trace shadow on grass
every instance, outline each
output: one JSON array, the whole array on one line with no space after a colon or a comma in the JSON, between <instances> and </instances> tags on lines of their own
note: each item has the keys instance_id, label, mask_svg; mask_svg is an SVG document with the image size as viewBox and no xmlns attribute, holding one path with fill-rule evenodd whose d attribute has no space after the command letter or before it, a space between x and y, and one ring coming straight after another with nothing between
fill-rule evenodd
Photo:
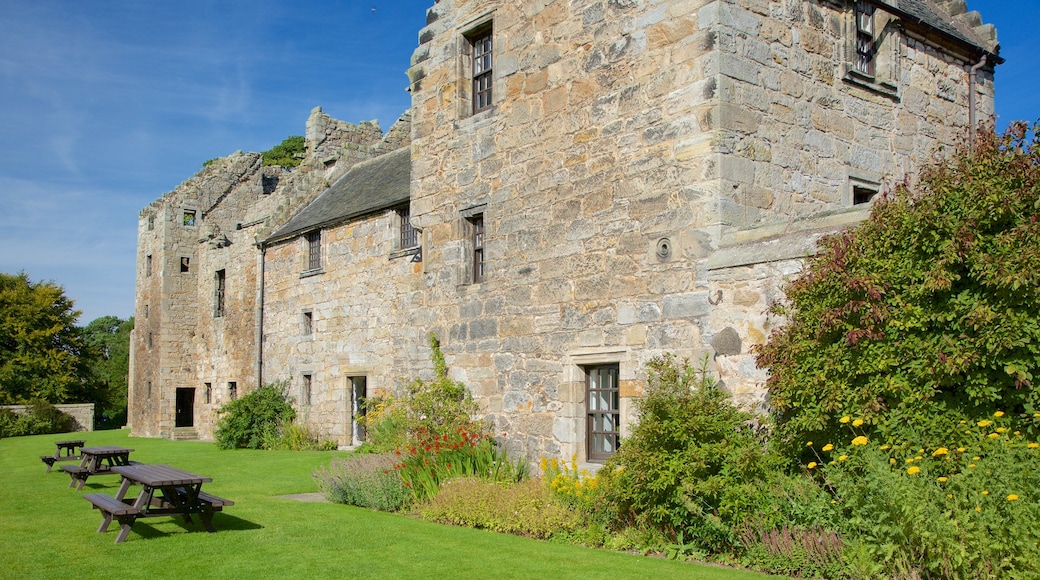
<instances>
[{"instance_id":1,"label":"shadow on grass","mask_svg":"<svg viewBox=\"0 0 1040 580\"><path fill-rule=\"evenodd\" d=\"M128 541L136 535L143 539L151 539L171 536L175 532L167 531L175 526L186 532L206 534L207 533L201 520L198 516L192 516L192 523L186 522L182 516L170 516L162 520L149 523L139 519L133 525ZM262 525L235 516L219 513L214 515L213 524L217 534L228 532L254 530L263 529ZM118 525L114 522L109 531L118 531Z\"/></svg>"}]
</instances>

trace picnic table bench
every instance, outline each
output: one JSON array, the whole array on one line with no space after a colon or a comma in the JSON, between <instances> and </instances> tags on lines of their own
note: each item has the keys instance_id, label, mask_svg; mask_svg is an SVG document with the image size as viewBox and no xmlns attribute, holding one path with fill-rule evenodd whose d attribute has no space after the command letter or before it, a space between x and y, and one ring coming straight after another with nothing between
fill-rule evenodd
<instances>
[{"instance_id":1,"label":"picnic table bench","mask_svg":"<svg viewBox=\"0 0 1040 580\"><path fill-rule=\"evenodd\" d=\"M113 467L124 466L137 463L129 460L129 455L133 449L116 446L101 446L97 447L80 447L81 461L78 466L63 465L62 469L70 475L70 488L74 487L80 491L88 478L93 475L101 475L114 474Z\"/></svg>"},{"instance_id":2,"label":"picnic table bench","mask_svg":"<svg viewBox=\"0 0 1040 580\"><path fill-rule=\"evenodd\" d=\"M56 450L53 455L43 455L39 457L47 466L46 472L49 473L56 462L71 461L77 461L81 459L80 455L76 449L81 447L85 444L85 440L68 440L64 441L55 441Z\"/></svg>"},{"instance_id":3,"label":"picnic table bench","mask_svg":"<svg viewBox=\"0 0 1040 580\"><path fill-rule=\"evenodd\" d=\"M188 523L192 523L191 515L198 515L207 531L212 533L216 531L212 524L213 512L222 511L223 507L235 505L232 501L201 491L201 484L211 482L211 478L182 470L166 465L139 464L116 466L111 469L122 476L122 483L115 497L104 494L87 494L83 497L91 502L94 508L101 511L103 519L97 531L101 533L106 531L114 519L121 529L114 542L119 543L124 542L136 520L143 517L180 516ZM142 489L136 499L130 500L126 496L131 485L140 485Z\"/></svg>"}]
</instances>

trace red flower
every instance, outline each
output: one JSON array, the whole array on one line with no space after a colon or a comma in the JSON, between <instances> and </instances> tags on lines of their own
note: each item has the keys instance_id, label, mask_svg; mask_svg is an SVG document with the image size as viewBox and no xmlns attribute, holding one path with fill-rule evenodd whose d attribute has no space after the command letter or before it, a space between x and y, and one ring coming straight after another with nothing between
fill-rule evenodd
<instances>
[{"instance_id":1,"label":"red flower","mask_svg":"<svg viewBox=\"0 0 1040 580\"><path fill-rule=\"evenodd\" d=\"M452 468L452 464L451 463L447 463L446 465L447 469L451 469Z\"/></svg>"},{"instance_id":2,"label":"red flower","mask_svg":"<svg viewBox=\"0 0 1040 580\"><path fill-rule=\"evenodd\" d=\"M399 450L395 450L395 454L398 456L402 455L401 454L401 451Z\"/></svg>"}]
</instances>

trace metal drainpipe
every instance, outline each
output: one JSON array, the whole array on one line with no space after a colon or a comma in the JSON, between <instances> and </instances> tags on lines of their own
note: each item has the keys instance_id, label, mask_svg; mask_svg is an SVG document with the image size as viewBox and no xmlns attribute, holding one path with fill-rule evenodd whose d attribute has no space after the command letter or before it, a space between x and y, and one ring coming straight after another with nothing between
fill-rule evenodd
<instances>
[{"instance_id":1,"label":"metal drainpipe","mask_svg":"<svg viewBox=\"0 0 1040 580\"><path fill-rule=\"evenodd\" d=\"M976 103L975 98L976 88L976 79L977 71L986 64L988 59L987 55L983 55L980 61L971 67L969 74L969 91L968 98L969 120L969 143L974 146L976 127Z\"/></svg>"},{"instance_id":2,"label":"metal drainpipe","mask_svg":"<svg viewBox=\"0 0 1040 580\"><path fill-rule=\"evenodd\" d=\"M258 258L257 270L256 313L255 334L254 338L256 346L256 359L255 363L257 380L257 389L263 385L263 331L264 297L265 259L266 249L263 244L257 244L260 251Z\"/></svg>"}]
</instances>

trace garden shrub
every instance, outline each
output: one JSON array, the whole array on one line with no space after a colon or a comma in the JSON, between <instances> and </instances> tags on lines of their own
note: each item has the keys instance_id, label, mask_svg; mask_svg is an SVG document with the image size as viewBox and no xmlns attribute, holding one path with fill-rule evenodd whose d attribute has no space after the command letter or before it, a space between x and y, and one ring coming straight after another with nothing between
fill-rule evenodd
<instances>
[{"instance_id":1,"label":"garden shrub","mask_svg":"<svg viewBox=\"0 0 1040 580\"><path fill-rule=\"evenodd\" d=\"M299 165L306 151L306 139L302 136L291 136L286 138L283 142L269 150L262 153L263 165L266 166L277 165L286 168L293 168Z\"/></svg>"},{"instance_id":2,"label":"garden shrub","mask_svg":"<svg viewBox=\"0 0 1040 580\"><path fill-rule=\"evenodd\" d=\"M402 450L396 450L394 455L401 458L401 463L397 464L398 473L405 485L418 500L427 499L436 495L442 483L460 477L476 477L495 482L519 482L527 479L528 469L525 461L512 462L505 451L487 433L471 432L460 428L455 432L432 439L426 436L419 437L414 445Z\"/></svg>"},{"instance_id":3,"label":"garden shrub","mask_svg":"<svg viewBox=\"0 0 1040 580\"><path fill-rule=\"evenodd\" d=\"M698 372L687 361L679 362L671 354L648 361L648 386L644 397L637 402L640 418L632 433L599 472L604 496L617 510L619 524L647 525L677 538L681 532L685 543L708 554L733 552L739 545L739 530L752 519L762 528L769 529L786 521L790 515L772 495L781 460L767 452L754 427L755 422L750 415L735 408L728 397L706 373Z\"/></svg>"},{"instance_id":4,"label":"garden shrub","mask_svg":"<svg viewBox=\"0 0 1040 580\"><path fill-rule=\"evenodd\" d=\"M60 410L51 403L41 400L34 400L27 405L25 411L19 414L9 409L0 409L0 438L8 437L72 432L79 426L74 417Z\"/></svg>"},{"instance_id":5,"label":"garden shrub","mask_svg":"<svg viewBox=\"0 0 1040 580\"><path fill-rule=\"evenodd\" d=\"M503 484L473 477L464 477L446 482L441 486L439 493L418 508L420 515L425 519L441 523L458 525L540 539L545 539L554 535L573 532L581 522L580 516L554 500L545 485L534 478L520 483Z\"/></svg>"},{"instance_id":6,"label":"garden shrub","mask_svg":"<svg viewBox=\"0 0 1040 580\"><path fill-rule=\"evenodd\" d=\"M413 498L394 468L397 460L393 454L382 454L361 454L343 458L334 458L328 467L323 466L314 472L314 477L322 492L329 501L382 511L393 512L403 509L409 505Z\"/></svg>"},{"instance_id":7,"label":"garden shrub","mask_svg":"<svg viewBox=\"0 0 1040 580\"><path fill-rule=\"evenodd\" d=\"M830 522L841 531L847 544L845 558L852 577L1016 578L1040 577L1040 532L1035 525L1040 519L1040 444L1026 437L1020 427L1038 418L1031 415L1015 416L999 411L981 420L957 422L948 427L969 437L963 444L928 446L913 439L884 443L844 416L842 444L837 440L815 453L817 461L805 465L806 471L832 492L838 511Z\"/></svg>"},{"instance_id":8,"label":"garden shrub","mask_svg":"<svg viewBox=\"0 0 1040 580\"><path fill-rule=\"evenodd\" d=\"M769 369L768 390L780 441L795 449L799 440L832 438L840 431L837 419L845 415L862 417L867 423L890 437L911 436L930 447L949 440L949 426L1000 403L1008 412L1032 413L1040 409L1034 377L1040 370L1040 145L1024 124L1013 124L1003 136L980 130L973 145L962 144L948 157L922 173L919 185L903 184L874 204L870 218L850 231L821 240L819 254L810 260L806 272L786 287L786 300L772 310L787 320L758 352L758 364Z\"/></svg>"},{"instance_id":9,"label":"garden shrub","mask_svg":"<svg viewBox=\"0 0 1040 580\"><path fill-rule=\"evenodd\" d=\"M307 426L299 424L292 420L285 420L275 429L264 431L262 443L262 448L272 450L292 450L301 451L305 450L318 451L327 451L336 450L338 446L334 441L324 440Z\"/></svg>"},{"instance_id":10,"label":"garden shrub","mask_svg":"<svg viewBox=\"0 0 1040 580\"><path fill-rule=\"evenodd\" d=\"M288 381L283 381L262 386L247 394L224 405L218 412L219 416L215 436L217 446L222 449L244 448L263 449L265 440L270 440L282 424L295 418L295 412L287 395Z\"/></svg>"}]
</instances>

